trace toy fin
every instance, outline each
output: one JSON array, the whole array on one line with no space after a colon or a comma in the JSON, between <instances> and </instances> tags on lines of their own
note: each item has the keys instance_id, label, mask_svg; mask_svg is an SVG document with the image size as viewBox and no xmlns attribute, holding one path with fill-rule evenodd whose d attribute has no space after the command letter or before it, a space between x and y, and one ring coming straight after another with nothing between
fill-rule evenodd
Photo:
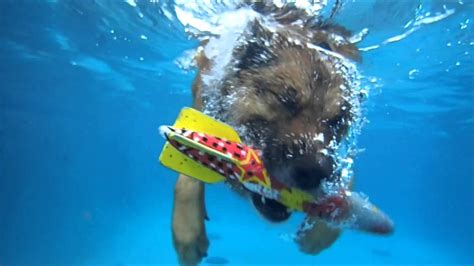
<instances>
[{"instance_id":1,"label":"toy fin","mask_svg":"<svg viewBox=\"0 0 474 266\"><path fill-rule=\"evenodd\" d=\"M384 213L374 205L366 199L357 193L353 192L346 198L349 202L351 207L350 212L350 216L354 219L352 227L359 230L373 233L386 235L391 234L394 230L394 224L392 220Z\"/></svg>"},{"instance_id":2,"label":"toy fin","mask_svg":"<svg viewBox=\"0 0 474 266\"><path fill-rule=\"evenodd\" d=\"M208 134L236 142L241 142L240 138L235 130L228 125L212 118L192 108L183 108L180 113L173 127L180 129L183 128L189 130ZM207 183L217 183L225 180L225 177L193 160L180 152L170 144L166 143L159 158L160 162L166 167L178 172Z\"/></svg>"},{"instance_id":3,"label":"toy fin","mask_svg":"<svg viewBox=\"0 0 474 266\"><path fill-rule=\"evenodd\" d=\"M159 160L164 166L182 174L195 178L203 182L208 183L215 183L220 182L225 180L225 177L195 161L188 157L184 154L180 152L169 143L167 142L165 145L159 158Z\"/></svg>"},{"instance_id":4,"label":"toy fin","mask_svg":"<svg viewBox=\"0 0 474 266\"><path fill-rule=\"evenodd\" d=\"M240 138L237 133L233 128L228 125L217 120L194 109L185 107L181 111L173 127L180 129L184 128L188 130L204 133L229 140L235 142L241 142Z\"/></svg>"}]
</instances>

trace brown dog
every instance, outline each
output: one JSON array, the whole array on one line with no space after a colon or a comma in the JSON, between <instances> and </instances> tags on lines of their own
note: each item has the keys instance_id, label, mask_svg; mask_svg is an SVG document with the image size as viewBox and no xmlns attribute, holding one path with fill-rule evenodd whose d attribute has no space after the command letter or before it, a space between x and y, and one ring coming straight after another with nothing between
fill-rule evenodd
<instances>
[{"instance_id":1,"label":"brown dog","mask_svg":"<svg viewBox=\"0 0 474 266\"><path fill-rule=\"evenodd\" d=\"M251 21L232 50L231 62L222 69L225 74L217 80L209 81L217 64L202 49L196 58L199 73L193 85L194 107L206 112L238 129L244 142L263 151L264 163L271 174L290 186L295 186L312 193L316 192L323 181L329 181L337 178L331 142L338 142L345 137L352 119L351 104L344 90L349 84L345 75L339 68L340 58L359 59L356 47L348 41L349 33L341 27L316 22L302 11L288 5L282 8L267 4L252 4L252 8L264 17ZM206 253L209 245L204 224L206 213L204 202L204 185L200 181L181 175L176 183L172 224L174 245L181 264L197 264ZM319 221L309 230L299 232L297 241L302 251L315 254L330 246L341 232ZM290 215L286 208L277 202L267 199L263 201L260 196L250 195L255 206L265 218L277 222L286 220ZM204 40L203 47L209 43ZM269 20L272 27L267 26ZM311 221L316 218L306 218Z\"/></svg>"}]
</instances>

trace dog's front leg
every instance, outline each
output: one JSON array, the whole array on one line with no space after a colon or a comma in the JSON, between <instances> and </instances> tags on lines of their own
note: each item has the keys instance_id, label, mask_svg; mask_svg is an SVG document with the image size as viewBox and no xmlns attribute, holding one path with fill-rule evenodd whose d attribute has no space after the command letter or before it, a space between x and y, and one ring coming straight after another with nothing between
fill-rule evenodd
<instances>
[{"instance_id":1,"label":"dog's front leg","mask_svg":"<svg viewBox=\"0 0 474 266\"><path fill-rule=\"evenodd\" d=\"M175 188L172 226L173 242L180 264L185 265L195 265L199 263L203 257L207 256L207 250L209 246L209 242L206 234L204 222L206 218L206 213L204 199L204 184L197 180L184 175L180 175L176 184Z\"/></svg>"},{"instance_id":2,"label":"dog's front leg","mask_svg":"<svg viewBox=\"0 0 474 266\"><path fill-rule=\"evenodd\" d=\"M331 227L323 221L319 219L310 217L306 217L302 225L299 229L297 235L296 241L301 251L310 254L318 254L325 249L329 248L337 239L341 235L341 230L336 228Z\"/></svg>"}]
</instances>

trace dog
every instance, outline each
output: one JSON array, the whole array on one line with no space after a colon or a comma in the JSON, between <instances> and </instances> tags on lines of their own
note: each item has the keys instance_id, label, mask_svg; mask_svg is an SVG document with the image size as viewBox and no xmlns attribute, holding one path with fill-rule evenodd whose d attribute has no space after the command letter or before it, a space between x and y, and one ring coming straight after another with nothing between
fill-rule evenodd
<instances>
[{"instance_id":1,"label":"dog","mask_svg":"<svg viewBox=\"0 0 474 266\"><path fill-rule=\"evenodd\" d=\"M350 84L346 75L340 68L340 60L360 61L357 48L349 39L351 35L344 27L319 22L292 4L279 7L267 2L242 4L247 8L251 8L259 16L249 21L231 50L230 63L223 65L205 52L211 40L204 40L195 59L199 71L193 85L194 108L201 110L238 129L243 141L262 151L264 163L270 174L286 184L316 194L323 182L331 182L338 178L334 154L334 143L339 143L346 137L354 117L352 100L345 90ZM204 223L207 217L204 201L204 183L180 174L175 189L172 222L173 243L181 264L192 265L199 263L206 256L209 244ZM303 252L317 254L331 245L340 235L340 229L334 228L315 218L307 217L304 224L315 224L310 230L299 230L296 241ZM258 195L244 192L236 183L232 186L252 199L253 204L263 217L273 222L283 222L291 215L284 206L277 202L268 199L264 200ZM215 74L217 66L219 71L220 75Z\"/></svg>"}]
</instances>

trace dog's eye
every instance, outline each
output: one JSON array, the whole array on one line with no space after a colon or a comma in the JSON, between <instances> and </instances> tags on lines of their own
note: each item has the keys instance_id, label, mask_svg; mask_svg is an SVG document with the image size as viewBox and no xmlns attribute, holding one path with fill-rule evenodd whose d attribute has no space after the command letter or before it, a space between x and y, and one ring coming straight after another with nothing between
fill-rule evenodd
<instances>
[{"instance_id":1,"label":"dog's eye","mask_svg":"<svg viewBox=\"0 0 474 266\"><path fill-rule=\"evenodd\" d=\"M269 121L264 118L259 116L253 116L251 119L247 120L244 124L251 128L255 130L260 130L265 129L268 125Z\"/></svg>"},{"instance_id":2,"label":"dog's eye","mask_svg":"<svg viewBox=\"0 0 474 266\"><path fill-rule=\"evenodd\" d=\"M258 116L253 116L253 117L243 123L247 128L247 131L245 135L244 142L249 141L253 142L257 140L261 139L269 135L270 130L270 126L269 121L262 117Z\"/></svg>"},{"instance_id":3,"label":"dog's eye","mask_svg":"<svg viewBox=\"0 0 474 266\"><path fill-rule=\"evenodd\" d=\"M338 138L342 135L345 130L346 132L348 125L349 127L349 121L350 117L346 114L342 113L326 121L326 123L328 130Z\"/></svg>"},{"instance_id":4,"label":"dog's eye","mask_svg":"<svg viewBox=\"0 0 474 266\"><path fill-rule=\"evenodd\" d=\"M288 87L283 94L277 96L277 97L280 102L289 112L293 114L297 113L298 109L297 94L297 90L292 87Z\"/></svg>"},{"instance_id":5,"label":"dog's eye","mask_svg":"<svg viewBox=\"0 0 474 266\"><path fill-rule=\"evenodd\" d=\"M264 86L260 85L258 86L257 86L256 90L256 94L257 96L261 96L265 94L266 90Z\"/></svg>"},{"instance_id":6,"label":"dog's eye","mask_svg":"<svg viewBox=\"0 0 474 266\"><path fill-rule=\"evenodd\" d=\"M323 42L318 45L318 46L322 48L327 50L332 51L331 47L329 45L327 42Z\"/></svg>"},{"instance_id":7,"label":"dog's eye","mask_svg":"<svg viewBox=\"0 0 474 266\"><path fill-rule=\"evenodd\" d=\"M342 118L343 117L340 116L327 120L326 124L331 128L335 128L338 127L341 122Z\"/></svg>"}]
</instances>

